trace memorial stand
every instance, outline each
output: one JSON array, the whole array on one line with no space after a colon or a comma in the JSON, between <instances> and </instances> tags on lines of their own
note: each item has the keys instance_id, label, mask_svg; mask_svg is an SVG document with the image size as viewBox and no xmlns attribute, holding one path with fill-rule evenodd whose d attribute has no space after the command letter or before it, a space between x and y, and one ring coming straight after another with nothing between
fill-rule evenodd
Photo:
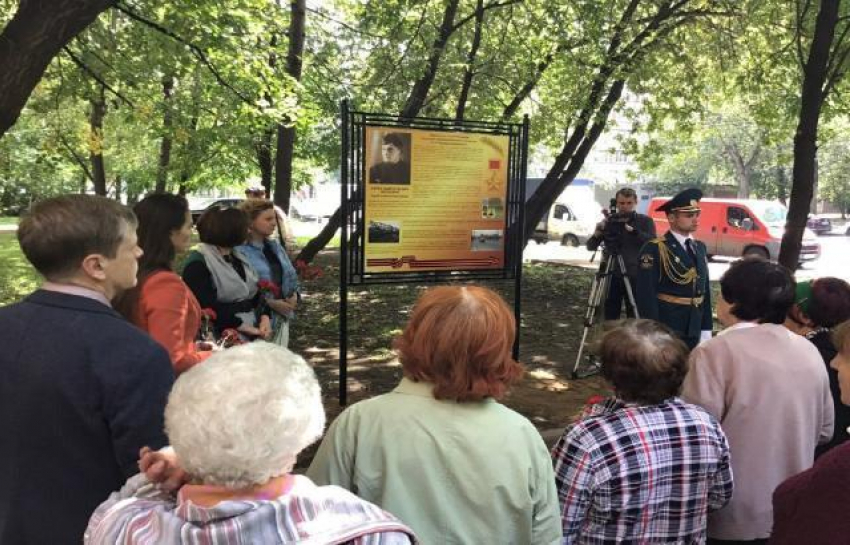
<instances>
[{"instance_id":1,"label":"memorial stand","mask_svg":"<svg viewBox=\"0 0 850 545\"><path fill-rule=\"evenodd\" d=\"M341 198L339 356L339 401L344 407L348 401L348 287L377 284L461 282L476 280L512 280L516 329L513 357L518 358L520 337L521 291L525 188L529 125L527 115L521 124L500 123L419 117L406 118L385 114L351 111L347 100L341 104ZM466 236L468 248L450 248L441 256L433 243L418 249L406 234L429 203L414 202L417 208L400 213L400 203L433 182L434 164L427 169L421 164L429 149L434 157L441 146L456 151L468 146L472 156L493 157L477 170L446 168L439 180L441 189L456 182L458 188L474 193L477 183L483 186L480 210L474 218L467 209L462 216L449 205L441 219L446 225L472 226ZM375 167L381 144L389 148L386 153L397 153L392 148L400 148L407 161ZM366 219L382 206L393 209L393 219L382 221L371 219L367 228ZM377 181L377 172L393 172L397 180ZM492 185L488 180L480 181L482 172L492 177ZM437 193L427 193L429 197L441 196ZM392 204L381 203L381 197Z\"/></svg>"}]
</instances>

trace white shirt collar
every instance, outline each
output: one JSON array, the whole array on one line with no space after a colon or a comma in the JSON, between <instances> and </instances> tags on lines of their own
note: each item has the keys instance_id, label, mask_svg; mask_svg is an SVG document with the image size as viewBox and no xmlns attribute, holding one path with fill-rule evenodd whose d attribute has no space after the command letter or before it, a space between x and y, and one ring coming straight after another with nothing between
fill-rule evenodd
<instances>
[{"instance_id":1,"label":"white shirt collar","mask_svg":"<svg viewBox=\"0 0 850 545\"><path fill-rule=\"evenodd\" d=\"M60 283L45 281L41 287L42 290L61 293L83 297L95 300L107 306L112 307L111 303L103 293L87 287L72 284Z\"/></svg>"},{"instance_id":2,"label":"white shirt collar","mask_svg":"<svg viewBox=\"0 0 850 545\"><path fill-rule=\"evenodd\" d=\"M669 232L671 233L683 248L686 248L685 241L688 240L693 240L693 238L690 233L686 236L685 236L671 230Z\"/></svg>"}]
</instances>

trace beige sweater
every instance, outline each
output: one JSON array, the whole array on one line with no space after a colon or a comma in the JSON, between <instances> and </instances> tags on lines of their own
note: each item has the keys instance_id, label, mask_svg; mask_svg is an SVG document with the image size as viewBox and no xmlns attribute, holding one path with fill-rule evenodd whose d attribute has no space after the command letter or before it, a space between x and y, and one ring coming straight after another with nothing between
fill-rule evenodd
<instances>
[{"instance_id":1,"label":"beige sweater","mask_svg":"<svg viewBox=\"0 0 850 545\"><path fill-rule=\"evenodd\" d=\"M729 441L734 480L734 492L731 502L724 508L709 515L708 537L726 540L749 540L769 537L772 526L772 492L786 478L812 467L816 444L830 440L833 430L833 409L827 373L818 351L810 342L779 325L740 323L728 329L715 338L697 347L691 354L689 372L685 379L682 397L687 401L701 406L718 419Z\"/></svg>"}]
</instances>

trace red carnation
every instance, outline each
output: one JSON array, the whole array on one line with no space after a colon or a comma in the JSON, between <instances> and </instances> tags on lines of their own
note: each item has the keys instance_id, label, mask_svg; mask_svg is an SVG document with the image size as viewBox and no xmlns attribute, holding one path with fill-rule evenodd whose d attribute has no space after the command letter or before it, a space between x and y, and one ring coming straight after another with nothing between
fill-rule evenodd
<instances>
[{"instance_id":1,"label":"red carnation","mask_svg":"<svg viewBox=\"0 0 850 545\"><path fill-rule=\"evenodd\" d=\"M258 283L258 287L261 292L271 295L273 299L279 299L281 294L280 287L275 283L268 280L260 280Z\"/></svg>"},{"instance_id":2,"label":"red carnation","mask_svg":"<svg viewBox=\"0 0 850 545\"><path fill-rule=\"evenodd\" d=\"M585 405L589 406L594 405L602 402L605 401L606 397L598 394L590 396L587 400Z\"/></svg>"},{"instance_id":3,"label":"red carnation","mask_svg":"<svg viewBox=\"0 0 850 545\"><path fill-rule=\"evenodd\" d=\"M296 260L295 267L298 273L299 277L305 280L310 280L323 277L323 272L321 268L317 266L312 266L302 260Z\"/></svg>"}]
</instances>

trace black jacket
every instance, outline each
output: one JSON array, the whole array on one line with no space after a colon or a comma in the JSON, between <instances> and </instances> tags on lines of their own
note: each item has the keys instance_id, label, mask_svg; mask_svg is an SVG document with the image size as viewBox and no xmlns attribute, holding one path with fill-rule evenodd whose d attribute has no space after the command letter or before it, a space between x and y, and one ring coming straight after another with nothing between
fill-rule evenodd
<instances>
[{"instance_id":1,"label":"black jacket","mask_svg":"<svg viewBox=\"0 0 850 545\"><path fill-rule=\"evenodd\" d=\"M837 371L832 368L830 364L831 360L837 355L837 351L832 342L830 330L823 330L807 337L817 348L825 364L829 378L831 392L834 404L835 415L833 440L825 444L819 445L816 449L816 458L836 446L850 439L847 429L850 425L850 407L842 403Z\"/></svg>"},{"instance_id":2,"label":"black jacket","mask_svg":"<svg viewBox=\"0 0 850 545\"><path fill-rule=\"evenodd\" d=\"M164 406L174 379L168 352L144 333L106 305L85 297L40 290L18 303L0 309L0 489L0 544L80 544L91 512L138 470L136 463L140 447L161 448L167 441L163 428Z\"/></svg>"},{"instance_id":3,"label":"black jacket","mask_svg":"<svg viewBox=\"0 0 850 545\"><path fill-rule=\"evenodd\" d=\"M653 220L649 217L643 214L635 213L635 219L629 224L634 228L634 232L624 232L621 239L620 254L623 258L626 268L628 276L635 280L638 273L638 261L641 249L646 242L656 238L656 230ZM595 251L603 241L603 236L599 233L594 233L588 240L586 244L588 251ZM618 272L616 268L614 272Z\"/></svg>"}]
</instances>

